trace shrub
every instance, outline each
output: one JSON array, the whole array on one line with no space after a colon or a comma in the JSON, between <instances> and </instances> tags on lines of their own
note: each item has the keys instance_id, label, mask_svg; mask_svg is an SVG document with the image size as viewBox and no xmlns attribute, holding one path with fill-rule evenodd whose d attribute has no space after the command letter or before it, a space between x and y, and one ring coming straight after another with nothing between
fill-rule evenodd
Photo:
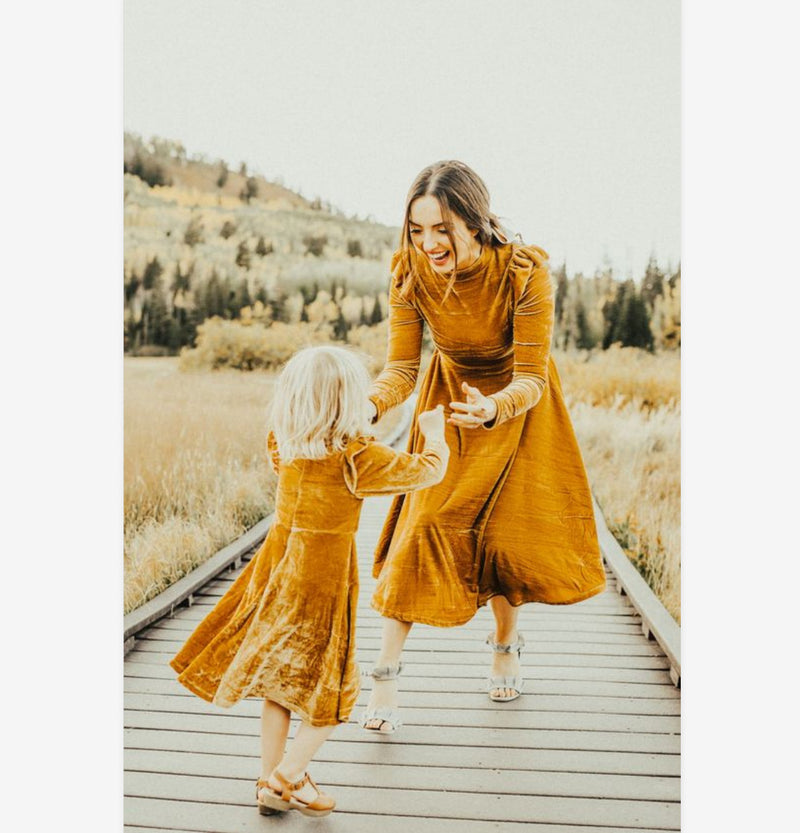
<instances>
[{"instance_id":1,"label":"shrub","mask_svg":"<svg viewBox=\"0 0 800 833\"><path fill-rule=\"evenodd\" d=\"M197 327L196 348L184 348L180 355L180 367L184 370L208 368L215 369L225 367L243 370L274 369L285 363L297 350L310 345L329 343L332 335L330 326L326 324L313 325L305 323L288 324L276 321L267 326L256 320L235 321L212 317Z\"/></svg>"}]
</instances>

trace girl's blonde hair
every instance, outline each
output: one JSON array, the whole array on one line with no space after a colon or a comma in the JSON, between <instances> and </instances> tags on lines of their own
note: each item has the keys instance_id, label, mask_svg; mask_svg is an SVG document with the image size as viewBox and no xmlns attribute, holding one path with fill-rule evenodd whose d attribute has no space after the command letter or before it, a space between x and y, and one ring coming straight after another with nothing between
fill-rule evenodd
<instances>
[{"instance_id":1,"label":"girl's blonde hair","mask_svg":"<svg viewBox=\"0 0 800 833\"><path fill-rule=\"evenodd\" d=\"M334 452L343 450L353 438L370 433L370 415L368 407L368 395L370 380L365 364L355 352L344 348L325 345L306 348L299 351L287 362L277 382L271 409L271 424L282 461L287 462L297 458L320 459Z\"/></svg>"}]
</instances>

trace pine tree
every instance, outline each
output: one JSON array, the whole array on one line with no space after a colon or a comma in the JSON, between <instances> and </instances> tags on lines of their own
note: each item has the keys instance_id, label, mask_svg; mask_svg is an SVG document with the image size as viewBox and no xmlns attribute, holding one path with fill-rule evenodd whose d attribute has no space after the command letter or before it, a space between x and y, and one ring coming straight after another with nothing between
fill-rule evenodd
<instances>
[{"instance_id":1,"label":"pine tree","mask_svg":"<svg viewBox=\"0 0 800 833\"><path fill-rule=\"evenodd\" d=\"M268 304L271 310L272 320L288 323L289 319L288 313L286 307L287 294L280 289L274 296L269 299Z\"/></svg>"},{"instance_id":2,"label":"pine tree","mask_svg":"<svg viewBox=\"0 0 800 833\"><path fill-rule=\"evenodd\" d=\"M373 308L370 317L369 322L371 326L379 324L383 319L383 311L378 296L376 296L374 302Z\"/></svg>"},{"instance_id":3,"label":"pine tree","mask_svg":"<svg viewBox=\"0 0 800 833\"><path fill-rule=\"evenodd\" d=\"M251 265L251 254L244 239L238 244L237 254L235 259L236 265L249 270Z\"/></svg>"},{"instance_id":4,"label":"pine tree","mask_svg":"<svg viewBox=\"0 0 800 833\"><path fill-rule=\"evenodd\" d=\"M201 313L200 322L208 318L215 316L219 316L224 317L226 310L226 294L221 280L216 270L213 270L211 275L206 283L202 293L202 302L200 306Z\"/></svg>"},{"instance_id":5,"label":"pine tree","mask_svg":"<svg viewBox=\"0 0 800 833\"><path fill-rule=\"evenodd\" d=\"M192 216L184 234L184 243L192 247L200 243L204 242L204 237L203 233L204 229L201 217L197 215Z\"/></svg>"},{"instance_id":6,"label":"pine tree","mask_svg":"<svg viewBox=\"0 0 800 833\"><path fill-rule=\"evenodd\" d=\"M144 290L148 291L152 289L163 273L164 269L160 263L157 256L147 262L142 278L142 286Z\"/></svg>"},{"instance_id":7,"label":"pine tree","mask_svg":"<svg viewBox=\"0 0 800 833\"><path fill-rule=\"evenodd\" d=\"M257 178L250 176L252 177L248 177L242 190L239 195L241 200L249 204L252 198L257 197L259 190Z\"/></svg>"},{"instance_id":8,"label":"pine tree","mask_svg":"<svg viewBox=\"0 0 800 833\"><path fill-rule=\"evenodd\" d=\"M556 283L554 311L555 320L556 324L561 324L564 315L564 311L568 290L568 283L565 262L553 273Z\"/></svg>"},{"instance_id":9,"label":"pine tree","mask_svg":"<svg viewBox=\"0 0 800 833\"><path fill-rule=\"evenodd\" d=\"M190 263L185 274L182 271L180 260L175 266L172 283L170 285L170 290L172 294L171 300L174 307L178 294L186 294L191 288L191 280L194 269L194 263Z\"/></svg>"},{"instance_id":10,"label":"pine tree","mask_svg":"<svg viewBox=\"0 0 800 833\"><path fill-rule=\"evenodd\" d=\"M334 340L347 341L347 336L349 327L340 307L337 304L338 315L332 323L332 336Z\"/></svg>"},{"instance_id":11,"label":"pine tree","mask_svg":"<svg viewBox=\"0 0 800 833\"><path fill-rule=\"evenodd\" d=\"M641 297L648 309L652 311L656 297L663 296L664 292L664 274L659 268L654 256L650 256L642 283L641 293Z\"/></svg>"},{"instance_id":12,"label":"pine tree","mask_svg":"<svg viewBox=\"0 0 800 833\"><path fill-rule=\"evenodd\" d=\"M272 243L266 244L263 234L261 237L260 235L255 248L255 253L262 257L263 257L273 252L273 247Z\"/></svg>"},{"instance_id":13,"label":"pine tree","mask_svg":"<svg viewBox=\"0 0 800 833\"><path fill-rule=\"evenodd\" d=\"M226 220L223 225L221 229L220 234L224 239L229 239L236 231L237 226L230 221L231 220Z\"/></svg>"},{"instance_id":14,"label":"pine tree","mask_svg":"<svg viewBox=\"0 0 800 833\"><path fill-rule=\"evenodd\" d=\"M596 344L596 340L589 326L585 308L580 297L576 302L575 311L576 331L577 329L575 344L578 349L589 350L593 349Z\"/></svg>"}]
</instances>

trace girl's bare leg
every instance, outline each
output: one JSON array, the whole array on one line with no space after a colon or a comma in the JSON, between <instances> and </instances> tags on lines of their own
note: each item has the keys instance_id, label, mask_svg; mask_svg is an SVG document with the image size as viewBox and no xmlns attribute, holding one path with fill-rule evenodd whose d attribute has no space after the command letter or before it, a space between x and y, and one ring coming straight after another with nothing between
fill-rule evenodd
<instances>
[{"instance_id":1,"label":"girl's bare leg","mask_svg":"<svg viewBox=\"0 0 800 833\"><path fill-rule=\"evenodd\" d=\"M290 712L285 708L265 698L263 703L261 721L261 773L260 778L265 781L284 756L290 724Z\"/></svg>"},{"instance_id":2,"label":"girl's bare leg","mask_svg":"<svg viewBox=\"0 0 800 833\"><path fill-rule=\"evenodd\" d=\"M336 727L333 725L318 727L303 722L299 727L296 735L289 744L288 748L275 768L284 778L293 783L299 781L303 778L312 759L321 746ZM313 801L317 795L317 790L308 782L301 788L295 791L294 795L307 802ZM273 776L269 781L271 788L280 791L281 785Z\"/></svg>"},{"instance_id":3,"label":"girl's bare leg","mask_svg":"<svg viewBox=\"0 0 800 833\"><path fill-rule=\"evenodd\" d=\"M375 663L376 667L389 666L396 666L400 660L405 641L411 628L411 623L385 618L383 625L381 649L378 659ZM396 707L398 698L398 682L396 678L391 680L374 680L367 709L383 707ZM366 728L381 730L384 721L378 718L366 722Z\"/></svg>"},{"instance_id":4,"label":"girl's bare leg","mask_svg":"<svg viewBox=\"0 0 800 833\"><path fill-rule=\"evenodd\" d=\"M509 644L517 641L517 630L518 608L511 605L504 596L493 596L489 601L496 622L495 642L503 644ZM491 676L513 676L519 674L519 656L515 653L494 653L492 667ZM508 688L492 689L491 694L498 697L508 697L513 696L514 692Z\"/></svg>"}]
</instances>

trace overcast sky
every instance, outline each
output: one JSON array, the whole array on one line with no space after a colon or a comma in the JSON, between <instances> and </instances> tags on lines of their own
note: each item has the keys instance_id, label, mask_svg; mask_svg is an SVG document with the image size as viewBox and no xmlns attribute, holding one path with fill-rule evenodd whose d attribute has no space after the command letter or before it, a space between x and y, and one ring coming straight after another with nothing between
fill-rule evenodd
<instances>
[{"instance_id":1,"label":"overcast sky","mask_svg":"<svg viewBox=\"0 0 800 833\"><path fill-rule=\"evenodd\" d=\"M676 265L681 255L681 36L679 0L489 0L286 2L271 0L124 0L124 129L182 141L189 154L202 153L237 166L240 162L311 197L320 196L350 214L370 215L387 224L399 225L408 186L422 167L441 158L460 158L481 174L491 193L493 210L526 240L545 247L554 262L589 273L609 262L623 275L640 276L651 252L663 266Z\"/></svg>"}]
</instances>

